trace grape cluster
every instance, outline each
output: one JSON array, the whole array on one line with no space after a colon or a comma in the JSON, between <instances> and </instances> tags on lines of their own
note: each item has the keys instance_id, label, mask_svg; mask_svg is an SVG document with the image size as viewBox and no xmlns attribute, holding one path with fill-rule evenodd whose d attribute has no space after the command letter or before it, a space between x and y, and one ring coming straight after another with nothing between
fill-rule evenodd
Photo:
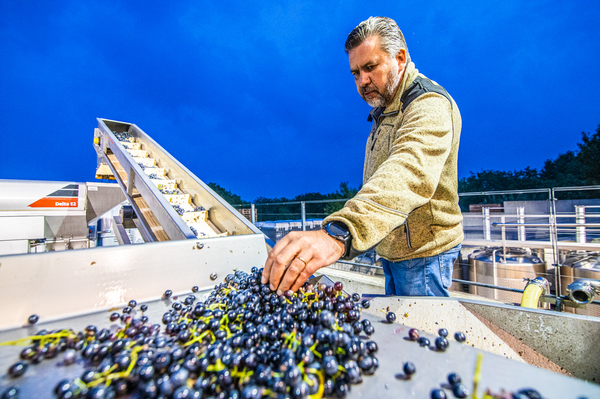
<instances>
[{"instance_id":1,"label":"grape cluster","mask_svg":"<svg viewBox=\"0 0 600 399\"><path fill-rule=\"evenodd\" d=\"M158 187L159 191L163 194L172 195L181 193L176 189L170 189L162 187Z\"/></svg>"},{"instance_id":2,"label":"grape cluster","mask_svg":"<svg viewBox=\"0 0 600 399\"><path fill-rule=\"evenodd\" d=\"M342 292L342 284L313 286L307 283L296 293L287 291L280 297L267 286L260 283L262 269L253 268L250 274L240 271L230 274L210 294L205 301L199 301L193 293L177 302L168 289L162 299L171 302L171 307L162 317L162 325L148 323L148 317L134 318L128 312L111 314L124 323L116 332L91 326L77 333L71 330L44 332L29 338L32 346L23 349L21 365L11 367L11 377L16 378L27 370L27 362L34 363L66 351L64 361L74 362L77 352L84 360L87 368L80 378L60 381L54 392L58 398L106 398L121 397L136 392L136 397L147 398L296 399L327 396L345 397L352 384L360 383L365 375L372 375L378 368L377 343L361 339L360 333L371 335L374 329L368 319L361 320L360 311L363 305ZM126 308L133 309L138 305L132 300ZM138 309L147 309L145 304Z\"/></svg>"},{"instance_id":3,"label":"grape cluster","mask_svg":"<svg viewBox=\"0 0 600 399\"><path fill-rule=\"evenodd\" d=\"M189 226L194 235L199 238L201 237L205 237L207 235L204 232L200 231L200 232L194 227L190 225L191 226Z\"/></svg>"},{"instance_id":4,"label":"grape cluster","mask_svg":"<svg viewBox=\"0 0 600 399\"><path fill-rule=\"evenodd\" d=\"M133 137L130 133L126 132L118 133L113 131L113 133L119 141L124 141L129 142L132 137L133 139Z\"/></svg>"},{"instance_id":5,"label":"grape cluster","mask_svg":"<svg viewBox=\"0 0 600 399\"><path fill-rule=\"evenodd\" d=\"M177 214L181 216L185 211L182 207L176 204L172 204L173 209L175 210Z\"/></svg>"}]
</instances>

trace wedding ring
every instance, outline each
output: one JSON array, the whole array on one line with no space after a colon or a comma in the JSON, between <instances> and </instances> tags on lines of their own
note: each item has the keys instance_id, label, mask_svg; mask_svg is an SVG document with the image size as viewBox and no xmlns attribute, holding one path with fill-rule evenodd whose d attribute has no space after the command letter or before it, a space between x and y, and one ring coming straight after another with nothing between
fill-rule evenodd
<instances>
[{"instance_id":1,"label":"wedding ring","mask_svg":"<svg viewBox=\"0 0 600 399\"><path fill-rule=\"evenodd\" d=\"M303 262L305 265L306 268L308 262L301 257L300 256L296 256L296 258Z\"/></svg>"}]
</instances>

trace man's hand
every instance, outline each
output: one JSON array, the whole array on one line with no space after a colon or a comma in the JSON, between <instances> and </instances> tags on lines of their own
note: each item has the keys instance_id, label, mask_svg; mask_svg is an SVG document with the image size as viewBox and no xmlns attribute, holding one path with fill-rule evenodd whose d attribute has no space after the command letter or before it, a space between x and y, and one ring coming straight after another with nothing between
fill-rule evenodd
<instances>
[{"instance_id":1,"label":"man's hand","mask_svg":"<svg viewBox=\"0 0 600 399\"><path fill-rule=\"evenodd\" d=\"M270 287L280 295L287 290L297 291L316 270L332 264L344 254L344 244L326 234L322 229L318 231L291 232L277 243L268 256L263 272L261 282L265 284L270 281Z\"/></svg>"}]
</instances>

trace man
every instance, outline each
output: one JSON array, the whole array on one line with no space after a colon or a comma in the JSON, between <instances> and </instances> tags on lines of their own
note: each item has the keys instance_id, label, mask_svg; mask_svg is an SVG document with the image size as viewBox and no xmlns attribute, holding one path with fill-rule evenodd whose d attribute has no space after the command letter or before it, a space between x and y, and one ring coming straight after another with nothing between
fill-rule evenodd
<instances>
[{"instance_id":1,"label":"man","mask_svg":"<svg viewBox=\"0 0 600 399\"><path fill-rule=\"evenodd\" d=\"M420 74L411 61L403 35L394 20L382 17L372 17L357 26L348 36L346 45L350 66L359 94L372 108L369 118L373 125L367 141L362 189L342 209L325 218L322 231L289 233L274 247L266 262L262 279L280 294L289 289L296 291L317 269L330 265L340 258L350 259L373 248L381 256L385 275L387 295L415 295L448 296L453 264L458 255L463 237L457 191L457 158L461 121L457 105L443 88Z\"/></svg>"}]
</instances>

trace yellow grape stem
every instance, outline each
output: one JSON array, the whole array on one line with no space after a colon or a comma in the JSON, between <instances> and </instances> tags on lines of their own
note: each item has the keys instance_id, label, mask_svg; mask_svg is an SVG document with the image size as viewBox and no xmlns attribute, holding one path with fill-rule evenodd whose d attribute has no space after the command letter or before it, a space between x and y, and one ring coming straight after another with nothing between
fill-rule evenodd
<instances>
[{"instance_id":1,"label":"yellow grape stem","mask_svg":"<svg viewBox=\"0 0 600 399\"><path fill-rule=\"evenodd\" d=\"M60 338L67 337L75 338L76 336L72 330L62 330L61 332L44 335L39 335L31 336L12 341L0 342L0 346L22 346L31 344L35 340L39 340L42 347L48 339L56 340L56 339L60 340Z\"/></svg>"},{"instance_id":2,"label":"yellow grape stem","mask_svg":"<svg viewBox=\"0 0 600 399\"><path fill-rule=\"evenodd\" d=\"M318 371L315 373L319 378L319 382L320 380L319 387L317 393L308 396L309 399L321 399L323 398L324 390L324 382L323 371Z\"/></svg>"},{"instance_id":3,"label":"yellow grape stem","mask_svg":"<svg viewBox=\"0 0 600 399\"><path fill-rule=\"evenodd\" d=\"M207 367L207 371L215 372L219 372L226 368L224 364L222 363L221 359L217 359L216 363L215 365L211 365Z\"/></svg>"},{"instance_id":4,"label":"yellow grape stem","mask_svg":"<svg viewBox=\"0 0 600 399\"><path fill-rule=\"evenodd\" d=\"M182 345L185 347L189 346L196 342L201 341L205 336L209 334L210 331L208 330L198 335L200 336L195 337L184 344Z\"/></svg>"},{"instance_id":5,"label":"yellow grape stem","mask_svg":"<svg viewBox=\"0 0 600 399\"><path fill-rule=\"evenodd\" d=\"M320 358L322 358L322 356L316 349L318 342L315 342L310 348L311 352L316 356Z\"/></svg>"},{"instance_id":6,"label":"yellow grape stem","mask_svg":"<svg viewBox=\"0 0 600 399\"><path fill-rule=\"evenodd\" d=\"M481 370L482 366L483 354L480 352L477 356L476 364L473 379L473 391L472 398L474 399L478 399L478 393L477 395L478 386L481 376Z\"/></svg>"}]
</instances>

